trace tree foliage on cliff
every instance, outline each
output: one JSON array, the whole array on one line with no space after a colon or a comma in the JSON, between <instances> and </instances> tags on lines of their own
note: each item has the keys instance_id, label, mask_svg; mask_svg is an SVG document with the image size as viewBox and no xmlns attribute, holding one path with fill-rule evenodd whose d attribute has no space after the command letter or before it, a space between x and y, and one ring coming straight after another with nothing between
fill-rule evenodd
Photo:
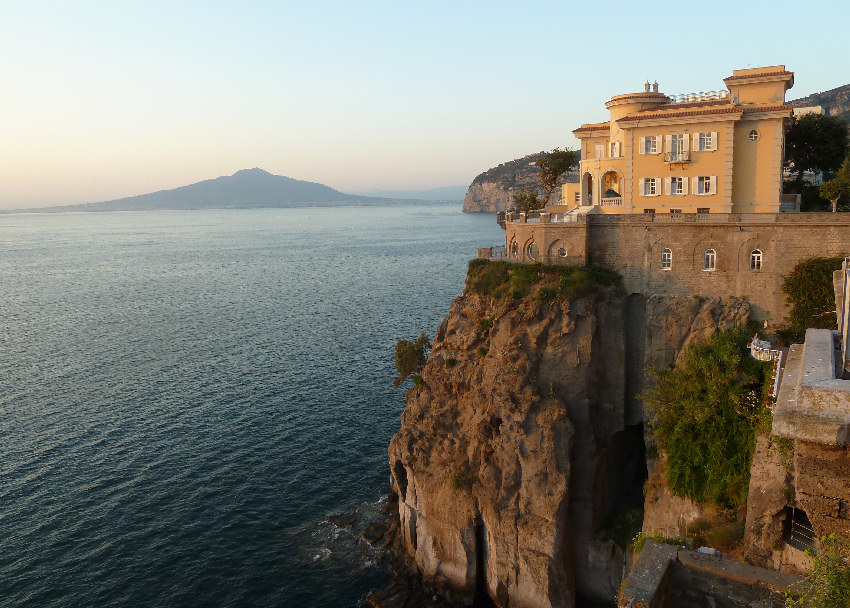
<instances>
[{"instance_id":1,"label":"tree foliage on cliff","mask_svg":"<svg viewBox=\"0 0 850 608\"><path fill-rule=\"evenodd\" d=\"M798 119L787 131L785 141L786 159L792 163L797 173L796 184L801 185L803 172L808 170L816 172L834 170L841 166L848 152L848 126L840 117L817 114L807 114Z\"/></svg>"},{"instance_id":2,"label":"tree foliage on cliff","mask_svg":"<svg viewBox=\"0 0 850 608\"><path fill-rule=\"evenodd\" d=\"M846 544L842 543L833 534L821 540L821 549L814 557L814 568L807 580L799 597L786 597L786 608L850 608L850 563L841 555L841 549L847 550Z\"/></svg>"},{"instance_id":3,"label":"tree foliage on cliff","mask_svg":"<svg viewBox=\"0 0 850 608\"><path fill-rule=\"evenodd\" d=\"M758 425L769 414L765 405L770 383L770 364L758 361L749 355L747 344L752 332L745 327L713 334L707 341L690 344L685 351L684 363L670 370L655 372L659 382L643 394L642 398L652 416L650 424L659 446L667 456L668 484L674 495L689 498L699 503L710 502L724 507L738 508L745 504L749 481L749 473Z\"/></svg>"},{"instance_id":4,"label":"tree foliage on cliff","mask_svg":"<svg viewBox=\"0 0 850 608\"><path fill-rule=\"evenodd\" d=\"M525 188L512 195L513 206L513 210L519 212L525 212L540 209L544 206L543 200L539 198L539 193L537 189L533 188Z\"/></svg>"},{"instance_id":5,"label":"tree foliage on cliff","mask_svg":"<svg viewBox=\"0 0 850 608\"><path fill-rule=\"evenodd\" d=\"M430 341L424 332L414 341L402 339L397 342L395 353L395 358L398 375L393 384L394 388L398 388L409 376L416 374L424 368L431 345Z\"/></svg>"},{"instance_id":6,"label":"tree foliage on cliff","mask_svg":"<svg viewBox=\"0 0 850 608\"><path fill-rule=\"evenodd\" d=\"M814 257L799 262L788 276L784 277L781 289L785 295L790 309L788 316L791 337L799 341L807 328L837 329L835 299L832 274L842 267L843 257Z\"/></svg>"},{"instance_id":7,"label":"tree foliage on cliff","mask_svg":"<svg viewBox=\"0 0 850 608\"><path fill-rule=\"evenodd\" d=\"M823 183L819 189L819 193L821 197L831 202L833 212L837 211L839 198L850 196L850 179L842 178L839 177Z\"/></svg>"},{"instance_id":8,"label":"tree foliage on cliff","mask_svg":"<svg viewBox=\"0 0 850 608\"><path fill-rule=\"evenodd\" d=\"M540 170L539 176L544 192L541 207L545 207L554 191L558 186L558 182L562 175L578 162L578 157L577 153L568 149L562 150L556 147L553 151L543 155L537 161L537 165Z\"/></svg>"},{"instance_id":9,"label":"tree foliage on cliff","mask_svg":"<svg viewBox=\"0 0 850 608\"><path fill-rule=\"evenodd\" d=\"M598 265L579 266L571 265L520 264L482 259L474 259L469 262L467 277L467 290L478 294L500 298L507 295L515 299L522 299L530 294L532 287L538 287L537 294L540 301L550 302L556 298L570 299L580 297L589 293L598 286L617 286L623 281L619 273Z\"/></svg>"}]
</instances>

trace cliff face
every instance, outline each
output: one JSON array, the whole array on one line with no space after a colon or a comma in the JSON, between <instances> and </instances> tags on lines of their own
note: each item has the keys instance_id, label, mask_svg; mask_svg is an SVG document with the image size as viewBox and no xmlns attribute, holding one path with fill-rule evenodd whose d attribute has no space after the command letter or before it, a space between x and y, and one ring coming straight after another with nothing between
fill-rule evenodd
<instances>
[{"instance_id":1,"label":"cliff face","mask_svg":"<svg viewBox=\"0 0 850 608\"><path fill-rule=\"evenodd\" d=\"M467 192L463 204L463 212L481 213L503 211L509 209L513 203L512 196L524 188L536 188L542 193L538 175L539 171L534 164L535 159L538 155L529 156L502 164L479 175L474 179ZM577 173L568 173L559 180L559 186L568 181L578 181ZM553 194L550 200L550 204L557 204L560 200L560 187Z\"/></svg>"},{"instance_id":2,"label":"cliff face","mask_svg":"<svg viewBox=\"0 0 850 608\"><path fill-rule=\"evenodd\" d=\"M644 384L643 372L646 361L670 364L688 341L742 316L747 305L723 306L717 299L667 298L646 302L641 295L627 297L602 289L581 298L542 303L533 295L520 300L477 295L468 290L454 302L437 335L420 385L409 390L401 428L389 447L393 489L398 493L404 546L426 585L452 597L458 602L489 599L502 607L572 607L586 598L612 601L631 560L607 535L624 506L642 504L641 488L646 477L641 404L633 397ZM671 313L669 324L656 315Z\"/></svg>"}]
</instances>

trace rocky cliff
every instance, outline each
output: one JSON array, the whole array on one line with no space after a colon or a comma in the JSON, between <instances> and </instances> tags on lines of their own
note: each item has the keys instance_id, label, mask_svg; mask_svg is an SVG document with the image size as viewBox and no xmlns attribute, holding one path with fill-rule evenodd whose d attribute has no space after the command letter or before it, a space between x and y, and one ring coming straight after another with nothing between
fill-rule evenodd
<instances>
[{"instance_id":1,"label":"rocky cliff","mask_svg":"<svg viewBox=\"0 0 850 608\"><path fill-rule=\"evenodd\" d=\"M404 547L426 586L452 598L455 602L506 607L571 607L592 600L611 602L631 562L618 533L629 507L641 508L643 483L646 478L642 408L635 396L643 387L645 363L668 366L689 341L747 317L746 303L722 304L719 299L626 297L614 287L597 287L577 298L554 297L559 278L542 276L523 298L478 293L468 284L440 327L419 384L409 390L400 430L389 447L393 490L397 492Z\"/></svg>"},{"instance_id":2,"label":"rocky cliff","mask_svg":"<svg viewBox=\"0 0 850 608\"><path fill-rule=\"evenodd\" d=\"M482 173L475 178L469 188L464 199L463 206L463 212L494 212L508 210L513 204L512 195L525 188L536 188L543 194L538 175L539 171L535 164L535 160L542 152L501 164ZM567 173L561 178L559 185L571 181L578 181L578 173ZM560 201L560 187L553 194L549 204L554 204Z\"/></svg>"},{"instance_id":3,"label":"rocky cliff","mask_svg":"<svg viewBox=\"0 0 850 608\"><path fill-rule=\"evenodd\" d=\"M846 120L850 119L850 83L827 91L810 95L806 97L788 102L793 107L822 106L826 114L832 116L840 116Z\"/></svg>"}]
</instances>

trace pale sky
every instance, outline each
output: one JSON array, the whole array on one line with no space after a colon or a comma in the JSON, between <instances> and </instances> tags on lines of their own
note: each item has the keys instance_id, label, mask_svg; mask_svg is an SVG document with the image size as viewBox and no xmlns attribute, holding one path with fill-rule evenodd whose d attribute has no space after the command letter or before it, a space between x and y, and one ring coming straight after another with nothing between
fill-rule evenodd
<instances>
[{"instance_id":1,"label":"pale sky","mask_svg":"<svg viewBox=\"0 0 850 608\"><path fill-rule=\"evenodd\" d=\"M344 191L419 189L469 184L475 175L493 166L536 151L577 146L571 131L582 123L608 119L604 104L614 94L641 90L644 80L658 80L662 92L673 94L724 89L723 80L733 69L780 64L795 72L795 86L787 94L789 100L850 83L850 55L847 44L850 10L843 1L801 2L579 2L352 1L78 0L72 1L2 0L0 15L0 209L100 201L176 187L254 167L290 177L319 182Z\"/></svg>"}]
</instances>

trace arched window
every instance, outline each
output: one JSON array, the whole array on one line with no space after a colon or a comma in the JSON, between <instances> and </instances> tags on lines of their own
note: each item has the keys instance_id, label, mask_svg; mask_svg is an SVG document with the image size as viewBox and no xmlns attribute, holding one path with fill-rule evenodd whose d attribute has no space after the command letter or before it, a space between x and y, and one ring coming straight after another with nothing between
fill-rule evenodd
<instances>
[{"instance_id":1,"label":"arched window","mask_svg":"<svg viewBox=\"0 0 850 608\"><path fill-rule=\"evenodd\" d=\"M557 250L557 253L560 258L565 258L567 255L566 249L563 247L562 247Z\"/></svg>"},{"instance_id":2,"label":"arched window","mask_svg":"<svg viewBox=\"0 0 850 608\"><path fill-rule=\"evenodd\" d=\"M716 266L716 253L714 249L706 249L704 256L704 270L709 271L715 270Z\"/></svg>"},{"instance_id":3,"label":"arched window","mask_svg":"<svg viewBox=\"0 0 850 608\"><path fill-rule=\"evenodd\" d=\"M527 253L528 257L532 260L536 260L539 255L539 246L533 242L528 245L527 249Z\"/></svg>"},{"instance_id":4,"label":"arched window","mask_svg":"<svg viewBox=\"0 0 850 608\"><path fill-rule=\"evenodd\" d=\"M664 248L661 253L661 270L670 270L672 267L672 251L668 248Z\"/></svg>"},{"instance_id":5,"label":"arched window","mask_svg":"<svg viewBox=\"0 0 850 608\"><path fill-rule=\"evenodd\" d=\"M516 259L518 256L518 243L514 240L511 244L510 250L510 254L512 258Z\"/></svg>"},{"instance_id":6,"label":"arched window","mask_svg":"<svg viewBox=\"0 0 850 608\"><path fill-rule=\"evenodd\" d=\"M757 249L751 252L750 259L750 270L755 271L760 270L762 266L762 252Z\"/></svg>"}]
</instances>

